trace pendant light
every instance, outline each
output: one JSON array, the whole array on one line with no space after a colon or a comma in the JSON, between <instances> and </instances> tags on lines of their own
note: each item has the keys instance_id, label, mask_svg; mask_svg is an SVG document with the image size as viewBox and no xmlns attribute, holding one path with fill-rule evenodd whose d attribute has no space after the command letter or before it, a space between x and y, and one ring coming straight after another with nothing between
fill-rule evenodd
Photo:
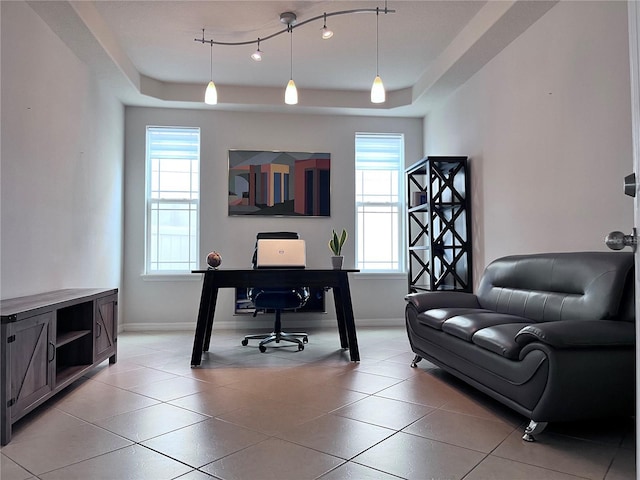
<instances>
[{"instance_id":1,"label":"pendant light","mask_svg":"<svg viewBox=\"0 0 640 480\"><path fill-rule=\"evenodd\" d=\"M379 20L379 8L376 8L376 76L373 83L371 90L371 102L376 104L380 103L384 103L386 99L385 89L381 79L379 75Z\"/></svg>"},{"instance_id":2,"label":"pendant light","mask_svg":"<svg viewBox=\"0 0 640 480\"><path fill-rule=\"evenodd\" d=\"M298 103L298 94L297 89L295 83L293 79L292 70L292 62L293 64L292 55L292 30L291 25L287 25L290 33L290 79L287 85L285 92L285 103L289 105L294 105Z\"/></svg>"},{"instance_id":3,"label":"pendant light","mask_svg":"<svg viewBox=\"0 0 640 480\"><path fill-rule=\"evenodd\" d=\"M210 61L210 81L206 89L205 96L205 103L211 105L217 105L217 90L215 85L212 79L212 62L213 42L211 42ZM204 29L203 32L204 35Z\"/></svg>"}]
</instances>

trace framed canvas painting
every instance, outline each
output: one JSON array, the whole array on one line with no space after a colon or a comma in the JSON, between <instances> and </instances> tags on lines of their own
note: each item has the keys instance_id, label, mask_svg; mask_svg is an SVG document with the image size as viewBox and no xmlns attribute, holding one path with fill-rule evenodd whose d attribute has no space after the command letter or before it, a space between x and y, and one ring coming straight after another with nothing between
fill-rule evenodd
<instances>
[{"instance_id":1,"label":"framed canvas painting","mask_svg":"<svg viewBox=\"0 0 640 480\"><path fill-rule=\"evenodd\" d=\"M330 153L270 151L238 150L229 150L228 211L229 216L247 215L325 217L330 215Z\"/></svg>"}]
</instances>

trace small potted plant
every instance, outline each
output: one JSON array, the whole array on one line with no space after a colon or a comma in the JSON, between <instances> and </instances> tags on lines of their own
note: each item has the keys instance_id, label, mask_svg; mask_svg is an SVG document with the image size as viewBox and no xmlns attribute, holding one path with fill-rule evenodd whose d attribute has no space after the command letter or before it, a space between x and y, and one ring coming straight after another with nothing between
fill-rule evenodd
<instances>
[{"instance_id":1,"label":"small potted plant","mask_svg":"<svg viewBox=\"0 0 640 480\"><path fill-rule=\"evenodd\" d=\"M336 230L332 230L332 235L328 245L333 255L331 259L332 261L332 265L334 269L341 269L343 262L343 257L341 253L342 248L347 238L347 233L345 229L343 229L339 237L335 231Z\"/></svg>"}]
</instances>

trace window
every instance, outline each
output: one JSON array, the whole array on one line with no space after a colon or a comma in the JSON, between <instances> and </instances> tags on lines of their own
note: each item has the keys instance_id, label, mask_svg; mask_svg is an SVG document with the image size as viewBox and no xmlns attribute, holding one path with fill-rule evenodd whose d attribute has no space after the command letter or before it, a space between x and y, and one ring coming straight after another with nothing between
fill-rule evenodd
<instances>
[{"instance_id":1,"label":"window","mask_svg":"<svg viewBox=\"0 0 640 480\"><path fill-rule=\"evenodd\" d=\"M179 273L189 272L197 268L199 225L199 199L200 129L183 127L147 127L146 140L146 274Z\"/></svg>"},{"instance_id":2,"label":"window","mask_svg":"<svg viewBox=\"0 0 640 480\"><path fill-rule=\"evenodd\" d=\"M362 271L397 272L404 272L403 241L403 203L402 187L404 164L404 138L402 134L377 134L357 133L355 142L356 196L356 267Z\"/></svg>"}]
</instances>

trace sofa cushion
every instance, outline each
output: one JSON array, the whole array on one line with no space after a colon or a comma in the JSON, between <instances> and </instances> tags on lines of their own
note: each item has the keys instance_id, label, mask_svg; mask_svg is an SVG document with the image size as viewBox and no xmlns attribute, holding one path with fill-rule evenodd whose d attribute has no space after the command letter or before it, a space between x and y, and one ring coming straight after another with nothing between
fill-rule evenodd
<instances>
[{"instance_id":1,"label":"sofa cushion","mask_svg":"<svg viewBox=\"0 0 640 480\"><path fill-rule=\"evenodd\" d=\"M473 312L464 313L448 319L442 324L442 330L447 333L455 336L466 341L471 342L473 336L477 331L491 326L516 323L521 324L531 324L531 320L513 315L477 310Z\"/></svg>"},{"instance_id":2,"label":"sofa cushion","mask_svg":"<svg viewBox=\"0 0 640 480\"><path fill-rule=\"evenodd\" d=\"M524 347L515 341L515 337L523 328L523 323L507 323L509 324L496 325L479 330L472 336L472 341L475 345L507 358L515 360L519 358L520 351Z\"/></svg>"},{"instance_id":3,"label":"sofa cushion","mask_svg":"<svg viewBox=\"0 0 640 480\"><path fill-rule=\"evenodd\" d=\"M490 311L477 308L437 308L428 310L417 315L417 319L421 325L422 324L438 330L442 330L442 324L447 320L453 317L469 313L490 312Z\"/></svg>"}]
</instances>

